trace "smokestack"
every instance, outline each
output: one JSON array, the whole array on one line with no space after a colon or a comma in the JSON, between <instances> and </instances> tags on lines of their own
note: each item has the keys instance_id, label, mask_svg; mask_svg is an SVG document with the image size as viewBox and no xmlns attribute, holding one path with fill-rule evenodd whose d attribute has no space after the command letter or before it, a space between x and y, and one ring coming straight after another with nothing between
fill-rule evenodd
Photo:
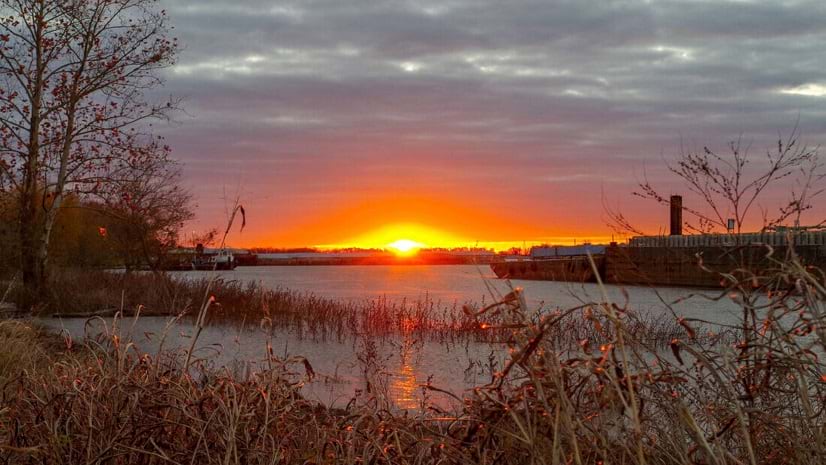
<instances>
[{"instance_id":1,"label":"smokestack","mask_svg":"<svg viewBox=\"0 0 826 465\"><path fill-rule=\"evenodd\" d=\"M678 236L682 235L682 197L679 195L672 195L670 198L670 235L674 236Z\"/></svg>"}]
</instances>

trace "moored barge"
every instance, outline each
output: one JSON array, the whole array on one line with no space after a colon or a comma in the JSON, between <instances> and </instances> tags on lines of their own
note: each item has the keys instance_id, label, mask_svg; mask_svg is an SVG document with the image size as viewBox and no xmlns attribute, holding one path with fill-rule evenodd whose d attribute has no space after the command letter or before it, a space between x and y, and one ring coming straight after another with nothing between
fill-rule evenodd
<instances>
[{"instance_id":1,"label":"moored barge","mask_svg":"<svg viewBox=\"0 0 826 465\"><path fill-rule=\"evenodd\" d=\"M672 208L671 234L667 236L640 236L631 238L627 244L591 245L564 247L541 246L532 248L530 256L520 261L509 261L492 264L491 268L499 278L511 279L594 282L600 277L603 282L615 284L704 287L721 287L729 284L724 275L732 276L736 279L747 279L757 276L764 276L779 270L791 248L801 263L810 268L826 272L826 229L798 227L751 233L736 234L730 233L683 235L681 229L681 199L675 195L672 199L680 208Z\"/></svg>"}]
</instances>

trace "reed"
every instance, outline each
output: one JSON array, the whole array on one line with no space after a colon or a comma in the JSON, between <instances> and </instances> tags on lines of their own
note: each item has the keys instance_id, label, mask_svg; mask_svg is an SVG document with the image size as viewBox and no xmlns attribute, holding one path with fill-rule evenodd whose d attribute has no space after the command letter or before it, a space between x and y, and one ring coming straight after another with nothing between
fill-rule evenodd
<instances>
[{"instance_id":1,"label":"reed","mask_svg":"<svg viewBox=\"0 0 826 465\"><path fill-rule=\"evenodd\" d=\"M826 347L826 321L823 306L826 295L822 277L811 273L793 257L788 257L777 274L769 277L750 276L739 279L729 276L729 289L713 298L736 300L744 311L740 325L726 329L727 337L702 338L694 321L677 319L686 334L669 342L670 350L662 351L639 339L628 323L627 310L605 299L569 312L580 313L606 341L597 346L585 338L577 349L559 346L547 335L568 312L534 318L525 307L518 290L497 309L515 330L509 363L490 384L473 389L462 418L475 426L468 429L475 446L474 459L489 460L491 451L516 463L704 463L715 464L822 463L826 458L824 422L826 418L826 365L823 361Z\"/></svg>"},{"instance_id":2,"label":"reed","mask_svg":"<svg viewBox=\"0 0 826 465\"><path fill-rule=\"evenodd\" d=\"M50 347L44 347L44 335L40 329L25 322L13 320L0 321L0 341L2 341L0 353L0 386L5 384L23 372L34 370L50 351Z\"/></svg>"},{"instance_id":3,"label":"reed","mask_svg":"<svg viewBox=\"0 0 826 465\"><path fill-rule=\"evenodd\" d=\"M7 463L317 463L583 464L600 463L657 464L818 464L826 462L826 325L824 277L811 273L791 255L774 276L731 278L727 291L709 298L735 300L742 308L742 321L713 335L696 322L673 315L673 325L661 328L662 336L675 336L664 346L652 342L650 324L637 318L629 305L619 305L605 297L574 308L542 313L528 307L519 288L492 306L466 308L461 318L490 323L482 331L507 332L508 360L487 382L464 393L461 408L445 412L432 404L415 413L395 411L380 399L380 392L365 395L338 410L309 402L300 395L301 386L315 376L309 361L298 358L283 360L269 353L266 368L254 373L210 368L184 351L163 351L155 356L144 354L114 326L97 337L73 344L65 357L38 370L24 370L4 386L0 422L0 461ZM365 376L381 367L365 345ZM569 324L577 324L582 332L561 338ZM438 386L424 385L426 391L438 391Z\"/></svg>"},{"instance_id":4,"label":"reed","mask_svg":"<svg viewBox=\"0 0 826 465\"><path fill-rule=\"evenodd\" d=\"M426 299L395 301L383 297L356 301L342 301L282 288L271 289L254 282L242 282L218 278L193 280L176 278L167 274L63 271L53 277L44 313L56 313L62 316L111 316L118 312L123 315L133 315L140 309L140 315L186 316L194 319L206 293L215 298L203 324L244 325L268 328L274 331L287 331L312 340L347 340L360 335L374 337L405 336L423 340L447 343L463 343L469 341L505 343L513 332L503 325L499 314L485 312L479 316L480 305L475 303L444 303ZM666 315L659 317L635 315L628 322L628 330L656 345L667 345L670 340L683 334L683 329ZM560 344L575 344L585 338L599 342L604 334L596 332L576 314L559 321L552 334Z\"/></svg>"}]
</instances>

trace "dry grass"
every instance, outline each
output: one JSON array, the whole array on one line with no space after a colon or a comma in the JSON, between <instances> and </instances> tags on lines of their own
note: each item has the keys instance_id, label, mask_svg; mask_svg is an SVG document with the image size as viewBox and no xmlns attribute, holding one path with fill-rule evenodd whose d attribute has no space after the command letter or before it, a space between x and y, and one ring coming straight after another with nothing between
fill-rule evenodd
<instances>
[{"instance_id":1,"label":"dry grass","mask_svg":"<svg viewBox=\"0 0 826 465\"><path fill-rule=\"evenodd\" d=\"M0 389L13 379L28 371L34 371L48 362L56 347L56 337L47 335L40 329L27 322L14 320L0 320Z\"/></svg>"},{"instance_id":2,"label":"dry grass","mask_svg":"<svg viewBox=\"0 0 826 465\"><path fill-rule=\"evenodd\" d=\"M453 446L446 450L443 446L442 428L431 428L427 422L397 416L378 408L373 400L341 410L328 409L304 400L299 394L300 386L313 372L301 359L283 361L273 357L268 369L242 380L225 370L210 371L196 363L184 371L186 353L165 353L155 358L139 354L131 343L120 339L118 333L109 333L74 348L75 352L45 370L17 378L0 414L0 461L19 463L389 463L414 451L425 462L462 453ZM301 374L291 370L295 361Z\"/></svg>"},{"instance_id":3,"label":"dry grass","mask_svg":"<svg viewBox=\"0 0 826 465\"><path fill-rule=\"evenodd\" d=\"M502 325L501 315L494 312L480 312L481 307L474 303L443 304L429 300L413 300L395 301L384 298L352 302L346 302L282 288L271 289L254 282L245 283L220 279L182 280L165 274L96 272L64 272L53 277L43 313L77 314L86 315L108 309L110 317L117 310L130 317L140 308L140 315L186 315L194 317L206 293L215 298L204 324L245 325L261 326L281 331L287 331L312 340L346 340L357 336L382 337L400 335L410 338L446 343L460 343L468 341L505 342L513 335L511 329ZM672 318L641 317L629 311L626 329L652 345L665 346L675 337L682 337L685 332ZM567 318L561 319L549 335L562 345L576 344L585 338L600 343L607 333L596 331L577 314L572 314Z\"/></svg>"},{"instance_id":4,"label":"dry grass","mask_svg":"<svg viewBox=\"0 0 826 465\"><path fill-rule=\"evenodd\" d=\"M281 360L271 355L268 369L242 377L225 370L209 370L185 353L164 352L155 357L143 354L115 331L75 347L73 353L44 370L24 373L7 386L0 424L0 461L19 463L328 463L584 464L601 463L658 464L818 464L826 462L826 323L824 282L790 256L777 275L732 282L729 290L717 297L738 300L744 312L740 324L727 329L727 337L702 337L697 322L675 318L674 324L683 330L663 348L651 343L649 331L641 331L630 307L603 300L542 316L528 309L519 289L494 306L466 309L465 318L498 322L484 331L507 331L510 356L506 366L487 383L466 393L462 409L444 413L433 406L415 415L397 413L375 399L362 399L343 409L328 409L303 400L298 390L313 373L303 359ZM581 321L585 337L572 344L556 335L572 317ZM202 327L214 301L205 300L197 316L196 327Z\"/></svg>"},{"instance_id":5,"label":"dry grass","mask_svg":"<svg viewBox=\"0 0 826 465\"><path fill-rule=\"evenodd\" d=\"M735 341L701 339L692 321L680 320L687 337L671 341L670 353L656 350L627 331L627 310L605 300L585 308L583 316L610 341L594 346L584 339L578 350L557 346L546 335L565 314L547 315L537 322L526 311L518 291L500 310L515 330L511 359L499 378L488 385L475 389L464 415L479 425L473 439L489 445L484 450L500 453L517 463L694 463L713 464L824 463L826 459L826 362L826 314L822 311L826 295L823 282L790 257L777 275L731 282L729 290L717 297L738 300L743 310L741 325L729 329Z\"/></svg>"},{"instance_id":6,"label":"dry grass","mask_svg":"<svg viewBox=\"0 0 826 465\"><path fill-rule=\"evenodd\" d=\"M189 280L177 279L165 274L96 272L63 272L54 276L43 313L77 314L86 315L108 309L130 316L139 308L142 315L196 315L205 294L215 297L206 324L232 324L247 323L292 331L302 336L321 339L334 338L340 339L357 334L380 336L403 333L421 335L434 339L445 340L455 337L490 337L491 333L481 330L477 321L465 315L457 305L443 306L428 300L396 302L382 298L363 302L344 302L286 289L269 289L254 282L246 283L216 279ZM80 296L77 289L85 290Z\"/></svg>"}]
</instances>

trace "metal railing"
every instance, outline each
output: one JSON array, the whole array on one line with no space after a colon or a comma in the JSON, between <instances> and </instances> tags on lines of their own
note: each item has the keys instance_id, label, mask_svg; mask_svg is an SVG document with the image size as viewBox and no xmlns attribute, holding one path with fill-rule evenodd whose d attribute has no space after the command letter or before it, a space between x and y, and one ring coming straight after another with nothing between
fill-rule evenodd
<instances>
[{"instance_id":1,"label":"metal railing","mask_svg":"<svg viewBox=\"0 0 826 465\"><path fill-rule=\"evenodd\" d=\"M787 232L767 232L736 234L707 234L672 236L637 236L629 239L629 246L634 247L726 247L761 244L775 246L785 246L791 243L798 246L826 246L826 231L789 231Z\"/></svg>"}]
</instances>

